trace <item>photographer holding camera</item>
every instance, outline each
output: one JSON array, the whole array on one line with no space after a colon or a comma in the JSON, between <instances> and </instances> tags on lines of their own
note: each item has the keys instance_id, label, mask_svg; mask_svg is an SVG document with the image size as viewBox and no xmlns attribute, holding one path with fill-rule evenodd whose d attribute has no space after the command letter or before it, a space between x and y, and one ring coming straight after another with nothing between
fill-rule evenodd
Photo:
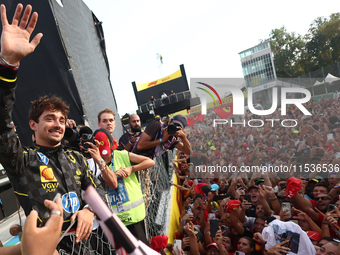
<instances>
[{"instance_id":1,"label":"photographer holding camera","mask_svg":"<svg viewBox=\"0 0 340 255\"><path fill-rule=\"evenodd\" d=\"M186 154L190 154L191 149L190 143L185 134L184 129L187 125L187 118L182 115L177 115L172 119L170 119L166 122L162 122L155 120L148 125L134 147L133 152L137 154L146 156L152 158L162 155L167 149L173 149L174 147Z\"/></svg>"},{"instance_id":2,"label":"photographer holding camera","mask_svg":"<svg viewBox=\"0 0 340 255\"><path fill-rule=\"evenodd\" d=\"M131 151L135 142L140 135L141 133L141 125L139 116L136 114L132 114L129 118L129 124L128 122L131 131L129 133L128 131L121 136L119 140L119 145L118 150L122 150Z\"/></svg>"}]
</instances>

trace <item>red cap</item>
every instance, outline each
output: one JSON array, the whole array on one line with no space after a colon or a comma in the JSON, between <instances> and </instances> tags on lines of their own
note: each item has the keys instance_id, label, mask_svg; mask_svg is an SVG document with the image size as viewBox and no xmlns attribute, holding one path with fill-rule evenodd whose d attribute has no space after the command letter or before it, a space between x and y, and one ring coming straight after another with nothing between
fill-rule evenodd
<instances>
[{"instance_id":1,"label":"red cap","mask_svg":"<svg viewBox=\"0 0 340 255\"><path fill-rule=\"evenodd\" d=\"M243 146L245 148L250 146L246 143L244 143Z\"/></svg>"},{"instance_id":2,"label":"red cap","mask_svg":"<svg viewBox=\"0 0 340 255\"><path fill-rule=\"evenodd\" d=\"M189 181L188 182L188 186L190 186L190 188L193 184L195 182L191 180Z\"/></svg>"},{"instance_id":3,"label":"red cap","mask_svg":"<svg viewBox=\"0 0 340 255\"><path fill-rule=\"evenodd\" d=\"M98 131L95 136L95 139L99 141L100 145L99 146L100 155L103 156L111 154L111 150L113 150L113 148L111 144L110 143L109 139L105 133L101 131Z\"/></svg>"},{"instance_id":4,"label":"red cap","mask_svg":"<svg viewBox=\"0 0 340 255\"><path fill-rule=\"evenodd\" d=\"M205 183L201 183L197 184L194 188L194 189L197 194L202 194L200 195L205 196L204 192L202 190L202 186L208 185Z\"/></svg>"},{"instance_id":5,"label":"red cap","mask_svg":"<svg viewBox=\"0 0 340 255\"><path fill-rule=\"evenodd\" d=\"M152 238L151 241L150 247L154 250L158 252L159 252L163 249L167 247L168 239L169 238L165 235L159 235Z\"/></svg>"},{"instance_id":6,"label":"red cap","mask_svg":"<svg viewBox=\"0 0 340 255\"><path fill-rule=\"evenodd\" d=\"M229 212L235 211L240 207L241 203L241 201L239 200L229 200L226 205L226 212L231 213Z\"/></svg>"},{"instance_id":7,"label":"red cap","mask_svg":"<svg viewBox=\"0 0 340 255\"><path fill-rule=\"evenodd\" d=\"M208 251L209 247L213 247L217 249L219 251L218 245L214 242L212 243L209 244L209 246L208 244L206 248Z\"/></svg>"},{"instance_id":8,"label":"red cap","mask_svg":"<svg viewBox=\"0 0 340 255\"><path fill-rule=\"evenodd\" d=\"M306 232L309 238L313 240L318 241L321 239L321 235L318 233L314 231L308 231Z\"/></svg>"}]
</instances>

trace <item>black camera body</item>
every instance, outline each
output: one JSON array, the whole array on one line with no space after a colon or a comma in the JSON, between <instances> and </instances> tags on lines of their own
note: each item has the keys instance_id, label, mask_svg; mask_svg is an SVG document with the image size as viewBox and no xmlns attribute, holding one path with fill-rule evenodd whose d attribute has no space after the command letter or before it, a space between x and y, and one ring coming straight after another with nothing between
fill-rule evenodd
<instances>
[{"instance_id":1,"label":"black camera body","mask_svg":"<svg viewBox=\"0 0 340 255\"><path fill-rule=\"evenodd\" d=\"M91 148L91 146L92 145L88 144L88 142L90 143L94 143L94 141L93 136L89 139L82 139L81 142L82 146L86 149Z\"/></svg>"},{"instance_id":2,"label":"black camera body","mask_svg":"<svg viewBox=\"0 0 340 255\"><path fill-rule=\"evenodd\" d=\"M170 124L170 126L169 124L167 128L168 134L173 135L177 132L178 129L176 125L172 124Z\"/></svg>"},{"instance_id":3,"label":"black camera body","mask_svg":"<svg viewBox=\"0 0 340 255\"><path fill-rule=\"evenodd\" d=\"M80 138L79 133L77 130L69 127L66 127L65 129L65 133L63 138L68 141L70 142L79 141Z\"/></svg>"}]
</instances>

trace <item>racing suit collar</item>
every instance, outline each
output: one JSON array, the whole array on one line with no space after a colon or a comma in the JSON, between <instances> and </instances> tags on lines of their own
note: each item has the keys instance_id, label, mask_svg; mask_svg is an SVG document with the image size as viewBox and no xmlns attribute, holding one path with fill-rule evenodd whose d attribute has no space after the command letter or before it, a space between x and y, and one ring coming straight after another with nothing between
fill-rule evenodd
<instances>
[{"instance_id":1,"label":"racing suit collar","mask_svg":"<svg viewBox=\"0 0 340 255\"><path fill-rule=\"evenodd\" d=\"M45 152L52 153L62 150L63 146L64 145L60 145L55 147L47 147L35 144L34 143L34 147L35 149L40 151L44 153Z\"/></svg>"}]
</instances>

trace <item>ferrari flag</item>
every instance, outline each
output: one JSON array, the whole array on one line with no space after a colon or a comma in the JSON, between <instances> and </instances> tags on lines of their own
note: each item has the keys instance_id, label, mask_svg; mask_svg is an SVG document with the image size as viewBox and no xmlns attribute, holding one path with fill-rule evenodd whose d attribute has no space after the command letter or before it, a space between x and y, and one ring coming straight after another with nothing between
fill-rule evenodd
<instances>
[{"instance_id":1,"label":"ferrari flag","mask_svg":"<svg viewBox=\"0 0 340 255\"><path fill-rule=\"evenodd\" d=\"M213 110L217 115L223 119L227 119L231 116L233 115L233 105L232 103L225 106L223 106L213 109Z\"/></svg>"}]
</instances>

